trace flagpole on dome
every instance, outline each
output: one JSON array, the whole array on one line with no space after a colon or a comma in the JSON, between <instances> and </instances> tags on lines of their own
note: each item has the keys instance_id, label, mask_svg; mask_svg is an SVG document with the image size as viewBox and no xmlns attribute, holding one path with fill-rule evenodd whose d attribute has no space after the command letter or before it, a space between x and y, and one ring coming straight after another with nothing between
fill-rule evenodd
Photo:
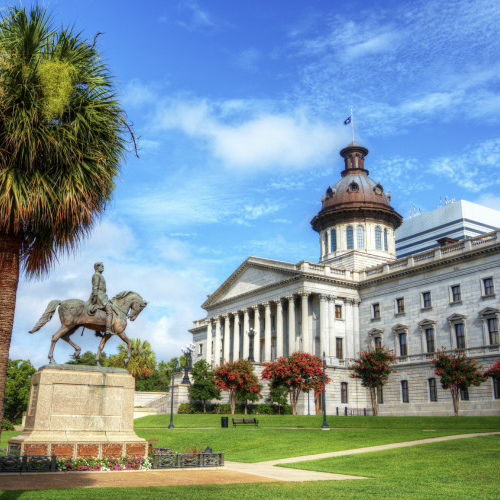
<instances>
[{"instance_id":1,"label":"flagpole on dome","mask_svg":"<svg viewBox=\"0 0 500 500\"><path fill-rule=\"evenodd\" d=\"M354 136L353 117L353 106L351 106L351 112L349 117L344 121L344 125L346 125L351 124L352 132L352 140L354 143Z\"/></svg>"}]
</instances>

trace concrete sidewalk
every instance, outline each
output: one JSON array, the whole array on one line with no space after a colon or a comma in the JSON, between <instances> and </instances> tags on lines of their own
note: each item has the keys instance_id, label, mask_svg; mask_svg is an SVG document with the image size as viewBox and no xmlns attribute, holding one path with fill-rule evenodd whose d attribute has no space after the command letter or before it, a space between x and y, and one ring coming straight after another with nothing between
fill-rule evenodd
<instances>
[{"instance_id":1,"label":"concrete sidewalk","mask_svg":"<svg viewBox=\"0 0 500 500\"><path fill-rule=\"evenodd\" d=\"M500 435L500 432L489 432L447 436L347 450L254 463L246 463L226 461L224 468L210 469L180 469L139 471L93 472L19 473L1 473L0 478L0 490L27 490L106 487L134 487L215 484L221 485L228 484L286 481L291 482L334 480L369 479L364 477L277 467L280 464L288 464L326 458L385 450L443 441L493 435Z\"/></svg>"}]
</instances>

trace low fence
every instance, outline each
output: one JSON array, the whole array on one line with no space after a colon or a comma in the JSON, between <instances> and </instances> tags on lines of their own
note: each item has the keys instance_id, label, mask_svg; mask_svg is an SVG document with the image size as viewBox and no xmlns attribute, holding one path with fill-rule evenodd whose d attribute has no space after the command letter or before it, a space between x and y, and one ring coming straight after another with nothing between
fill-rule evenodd
<instances>
[{"instance_id":1,"label":"low fence","mask_svg":"<svg viewBox=\"0 0 500 500\"><path fill-rule=\"evenodd\" d=\"M153 448L153 460L152 469L159 469L180 468L195 467L219 467L224 465L224 453L215 453L209 448L200 453L174 453L167 448Z\"/></svg>"},{"instance_id":2,"label":"low fence","mask_svg":"<svg viewBox=\"0 0 500 500\"><path fill-rule=\"evenodd\" d=\"M27 455L18 456L12 455L4 455L0 457L0 473L5 472L54 472L56 469L56 455L48 456L43 456L35 455L31 456Z\"/></svg>"},{"instance_id":3,"label":"low fence","mask_svg":"<svg viewBox=\"0 0 500 500\"><path fill-rule=\"evenodd\" d=\"M365 408L353 408L343 407L345 408L340 407L336 407L336 415L339 416L343 415L344 416L372 416L373 414L373 410Z\"/></svg>"}]
</instances>

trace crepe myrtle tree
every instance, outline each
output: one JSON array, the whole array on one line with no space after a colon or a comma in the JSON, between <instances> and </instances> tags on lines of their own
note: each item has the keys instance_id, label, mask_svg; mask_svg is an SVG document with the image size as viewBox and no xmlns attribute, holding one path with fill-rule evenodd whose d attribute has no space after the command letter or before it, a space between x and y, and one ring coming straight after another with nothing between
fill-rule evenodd
<instances>
[{"instance_id":1,"label":"crepe myrtle tree","mask_svg":"<svg viewBox=\"0 0 500 500\"><path fill-rule=\"evenodd\" d=\"M464 351L460 350L456 350L451 352L447 351L446 347L442 345L442 350L436 352L432 361L435 367L435 374L440 377L441 384L444 389L450 389L452 397L454 413L455 416L459 416L460 390L466 390L471 386L478 386L487 379L487 375L482 373L482 367L478 365L475 359L467 357Z\"/></svg>"},{"instance_id":2,"label":"crepe myrtle tree","mask_svg":"<svg viewBox=\"0 0 500 500\"><path fill-rule=\"evenodd\" d=\"M300 393L304 390L313 390L317 393L322 392L323 385L323 371L322 360L318 357L309 353L300 351L294 353L287 358L281 357L274 361L263 363L262 379L266 379L270 381L271 390L281 386L285 387L289 395L293 415L297 415L297 406ZM325 384L329 383L330 379L325 375Z\"/></svg>"},{"instance_id":3,"label":"crepe myrtle tree","mask_svg":"<svg viewBox=\"0 0 500 500\"><path fill-rule=\"evenodd\" d=\"M500 359L498 359L493 366L484 372L484 376L486 377L490 377L497 380L500 380Z\"/></svg>"},{"instance_id":4,"label":"crepe myrtle tree","mask_svg":"<svg viewBox=\"0 0 500 500\"><path fill-rule=\"evenodd\" d=\"M390 366L397 359L393 352L384 346L379 347L377 346L374 348L369 348L358 353L358 358L353 361L348 368L352 371L351 378L361 379L361 384L369 389L373 414L376 417L379 411L376 391L378 387L384 386L387 382L389 375L395 370Z\"/></svg>"},{"instance_id":5,"label":"crepe myrtle tree","mask_svg":"<svg viewBox=\"0 0 500 500\"><path fill-rule=\"evenodd\" d=\"M217 367L214 371L214 378L216 387L221 390L228 392L229 395L231 414L235 414L235 406L238 394L252 393L257 394L260 398L260 385L256 376L253 371L251 363L246 360L240 359L233 362L228 362Z\"/></svg>"}]
</instances>

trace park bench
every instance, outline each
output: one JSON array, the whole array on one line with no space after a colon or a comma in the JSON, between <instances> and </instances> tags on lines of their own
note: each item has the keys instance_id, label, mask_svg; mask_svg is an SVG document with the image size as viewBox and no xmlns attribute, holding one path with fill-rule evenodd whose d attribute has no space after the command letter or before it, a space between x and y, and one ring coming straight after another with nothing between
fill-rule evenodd
<instances>
[{"instance_id":1,"label":"park bench","mask_svg":"<svg viewBox=\"0 0 500 500\"><path fill-rule=\"evenodd\" d=\"M256 426L258 426L258 420L254 418L233 418L232 420L234 428L238 425L247 425L252 424Z\"/></svg>"}]
</instances>

